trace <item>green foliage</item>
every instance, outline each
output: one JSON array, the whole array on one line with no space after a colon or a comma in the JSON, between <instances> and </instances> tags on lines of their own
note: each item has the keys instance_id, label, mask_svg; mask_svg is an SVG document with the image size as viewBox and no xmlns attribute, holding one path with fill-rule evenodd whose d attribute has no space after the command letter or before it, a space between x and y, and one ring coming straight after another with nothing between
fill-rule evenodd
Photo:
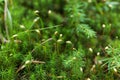
<instances>
[{"instance_id":1,"label":"green foliage","mask_svg":"<svg viewBox=\"0 0 120 80\"><path fill-rule=\"evenodd\" d=\"M80 2L76 0L74 1L68 1L68 4L65 9L68 13L67 12L68 15L69 25L71 25L71 27L74 27L76 32L78 32L78 33L78 35L82 34L80 33L79 32L81 32L87 36L88 38L95 37L96 33L95 35L95 32L91 29L90 28L87 23L86 25L85 22L86 20L87 22L87 18L85 17L86 15L84 13L82 8L84 7L84 2Z\"/></svg>"},{"instance_id":2,"label":"green foliage","mask_svg":"<svg viewBox=\"0 0 120 80\"><path fill-rule=\"evenodd\" d=\"M120 57L119 55L120 51L120 47L119 42L120 44L119 40L114 40L116 41L112 42L110 46L107 46L106 50L107 56L110 56L103 60L104 62L105 60L105 64L108 64L108 68L109 70L114 69L112 70L117 69L119 69L120 65L119 63L120 61L119 57Z\"/></svg>"},{"instance_id":3,"label":"green foliage","mask_svg":"<svg viewBox=\"0 0 120 80\"><path fill-rule=\"evenodd\" d=\"M66 69L68 68L71 72L71 75L74 76L70 78L75 79L82 79L83 72L82 68L83 69L84 66L85 68L85 62L83 61L84 53L82 50L77 50L79 51L76 50L74 51L72 52L74 53L70 53L70 57L69 55L65 61L64 59L64 63L63 63Z\"/></svg>"},{"instance_id":4,"label":"green foliage","mask_svg":"<svg viewBox=\"0 0 120 80\"><path fill-rule=\"evenodd\" d=\"M114 1L110 0L33 0L17 0L19 1L13 0L0 0L0 80L119 80L120 74L120 55L119 57L120 51L120 29L119 25L120 17L119 11L120 12L119 0ZM5 1L8 3L5 9Z\"/></svg>"},{"instance_id":5,"label":"green foliage","mask_svg":"<svg viewBox=\"0 0 120 80\"><path fill-rule=\"evenodd\" d=\"M96 36L96 33L91 29L89 29L91 28L87 26L89 25L81 24L77 27L77 31L79 35L81 31L83 33L88 37L86 38L91 38ZM87 33L86 34L86 32L87 32Z\"/></svg>"}]
</instances>

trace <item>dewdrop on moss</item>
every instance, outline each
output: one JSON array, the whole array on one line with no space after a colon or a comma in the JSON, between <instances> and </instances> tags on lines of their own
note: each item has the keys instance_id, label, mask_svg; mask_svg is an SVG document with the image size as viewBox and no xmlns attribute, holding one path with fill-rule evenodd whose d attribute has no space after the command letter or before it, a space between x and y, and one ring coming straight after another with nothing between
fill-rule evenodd
<instances>
[{"instance_id":1,"label":"dewdrop on moss","mask_svg":"<svg viewBox=\"0 0 120 80\"><path fill-rule=\"evenodd\" d=\"M72 18L75 16L71 15L69 16Z\"/></svg>"},{"instance_id":2,"label":"dewdrop on moss","mask_svg":"<svg viewBox=\"0 0 120 80\"><path fill-rule=\"evenodd\" d=\"M97 52L97 56L101 55L100 54L100 52Z\"/></svg>"},{"instance_id":3,"label":"dewdrop on moss","mask_svg":"<svg viewBox=\"0 0 120 80\"><path fill-rule=\"evenodd\" d=\"M51 14L53 12L50 10L48 10L48 14Z\"/></svg>"},{"instance_id":4,"label":"dewdrop on moss","mask_svg":"<svg viewBox=\"0 0 120 80\"><path fill-rule=\"evenodd\" d=\"M75 50L77 49L73 47L72 49Z\"/></svg>"},{"instance_id":5,"label":"dewdrop on moss","mask_svg":"<svg viewBox=\"0 0 120 80\"><path fill-rule=\"evenodd\" d=\"M58 31L55 31L54 35L57 35L58 33Z\"/></svg>"},{"instance_id":6,"label":"dewdrop on moss","mask_svg":"<svg viewBox=\"0 0 120 80\"><path fill-rule=\"evenodd\" d=\"M115 68L113 68L114 72L117 72L117 69Z\"/></svg>"},{"instance_id":7,"label":"dewdrop on moss","mask_svg":"<svg viewBox=\"0 0 120 80\"><path fill-rule=\"evenodd\" d=\"M105 28L106 26L107 25L103 24L102 27Z\"/></svg>"},{"instance_id":8,"label":"dewdrop on moss","mask_svg":"<svg viewBox=\"0 0 120 80\"><path fill-rule=\"evenodd\" d=\"M111 8L113 8L113 5L109 4L108 6Z\"/></svg>"},{"instance_id":9,"label":"dewdrop on moss","mask_svg":"<svg viewBox=\"0 0 120 80\"><path fill-rule=\"evenodd\" d=\"M95 68L96 67L95 64L94 64L91 69L92 72Z\"/></svg>"},{"instance_id":10,"label":"dewdrop on moss","mask_svg":"<svg viewBox=\"0 0 120 80\"><path fill-rule=\"evenodd\" d=\"M11 52L10 56L14 55L12 54Z\"/></svg>"},{"instance_id":11,"label":"dewdrop on moss","mask_svg":"<svg viewBox=\"0 0 120 80\"><path fill-rule=\"evenodd\" d=\"M91 48L88 49L90 50L88 51L93 52L93 49Z\"/></svg>"},{"instance_id":12,"label":"dewdrop on moss","mask_svg":"<svg viewBox=\"0 0 120 80\"><path fill-rule=\"evenodd\" d=\"M32 63L30 62L32 61L28 60L24 63L27 64Z\"/></svg>"},{"instance_id":13,"label":"dewdrop on moss","mask_svg":"<svg viewBox=\"0 0 120 80\"><path fill-rule=\"evenodd\" d=\"M114 38L118 39L120 37L117 36Z\"/></svg>"},{"instance_id":14,"label":"dewdrop on moss","mask_svg":"<svg viewBox=\"0 0 120 80\"><path fill-rule=\"evenodd\" d=\"M88 0L88 3L91 3L92 1L93 0Z\"/></svg>"},{"instance_id":15,"label":"dewdrop on moss","mask_svg":"<svg viewBox=\"0 0 120 80\"><path fill-rule=\"evenodd\" d=\"M38 29L34 30L39 34L40 34L40 31Z\"/></svg>"},{"instance_id":16,"label":"dewdrop on moss","mask_svg":"<svg viewBox=\"0 0 120 80\"><path fill-rule=\"evenodd\" d=\"M111 22L109 25L110 26L112 26Z\"/></svg>"},{"instance_id":17,"label":"dewdrop on moss","mask_svg":"<svg viewBox=\"0 0 120 80\"><path fill-rule=\"evenodd\" d=\"M39 18L38 16L37 18L35 18L33 22L35 23L36 22L40 19Z\"/></svg>"},{"instance_id":18,"label":"dewdrop on moss","mask_svg":"<svg viewBox=\"0 0 120 80\"><path fill-rule=\"evenodd\" d=\"M64 35L60 34L60 38L61 37Z\"/></svg>"},{"instance_id":19,"label":"dewdrop on moss","mask_svg":"<svg viewBox=\"0 0 120 80\"><path fill-rule=\"evenodd\" d=\"M80 71L83 72L83 68L81 67L80 66Z\"/></svg>"},{"instance_id":20,"label":"dewdrop on moss","mask_svg":"<svg viewBox=\"0 0 120 80\"><path fill-rule=\"evenodd\" d=\"M107 47L106 45L105 50L109 49L108 45Z\"/></svg>"},{"instance_id":21,"label":"dewdrop on moss","mask_svg":"<svg viewBox=\"0 0 120 80\"><path fill-rule=\"evenodd\" d=\"M35 10L34 13L37 14L40 12L37 10Z\"/></svg>"},{"instance_id":22,"label":"dewdrop on moss","mask_svg":"<svg viewBox=\"0 0 120 80\"><path fill-rule=\"evenodd\" d=\"M72 44L72 42L70 41L66 41L67 44Z\"/></svg>"},{"instance_id":23,"label":"dewdrop on moss","mask_svg":"<svg viewBox=\"0 0 120 80\"><path fill-rule=\"evenodd\" d=\"M76 60L76 57L73 57L73 60Z\"/></svg>"},{"instance_id":24,"label":"dewdrop on moss","mask_svg":"<svg viewBox=\"0 0 120 80\"><path fill-rule=\"evenodd\" d=\"M101 62L99 59L98 64L102 64L102 60Z\"/></svg>"},{"instance_id":25,"label":"dewdrop on moss","mask_svg":"<svg viewBox=\"0 0 120 80\"><path fill-rule=\"evenodd\" d=\"M114 62L113 60L112 65L116 63Z\"/></svg>"},{"instance_id":26,"label":"dewdrop on moss","mask_svg":"<svg viewBox=\"0 0 120 80\"><path fill-rule=\"evenodd\" d=\"M21 70L26 67L26 65L24 65L20 68ZM17 72L18 72L18 71L17 70Z\"/></svg>"},{"instance_id":27,"label":"dewdrop on moss","mask_svg":"<svg viewBox=\"0 0 120 80\"><path fill-rule=\"evenodd\" d=\"M89 78L85 79L88 80L92 80Z\"/></svg>"},{"instance_id":28,"label":"dewdrop on moss","mask_svg":"<svg viewBox=\"0 0 120 80\"><path fill-rule=\"evenodd\" d=\"M57 76L57 78L62 79L60 78L64 78L64 76Z\"/></svg>"},{"instance_id":29,"label":"dewdrop on moss","mask_svg":"<svg viewBox=\"0 0 120 80\"><path fill-rule=\"evenodd\" d=\"M57 41L58 43L62 42L62 39L58 39Z\"/></svg>"},{"instance_id":30,"label":"dewdrop on moss","mask_svg":"<svg viewBox=\"0 0 120 80\"><path fill-rule=\"evenodd\" d=\"M20 25L20 28L24 29L26 27L24 25Z\"/></svg>"},{"instance_id":31,"label":"dewdrop on moss","mask_svg":"<svg viewBox=\"0 0 120 80\"><path fill-rule=\"evenodd\" d=\"M93 65L92 68L95 68L95 65Z\"/></svg>"},{"instance_id":32,"label":"dewdrop on moss","mask_svg":"<svg viewBox=\"0 0 120 80\"><path fill-rule=\"evenodd\" d=\"M11 37L13 38L19 36L16 34Z\"/></svg>"}]
</instances>

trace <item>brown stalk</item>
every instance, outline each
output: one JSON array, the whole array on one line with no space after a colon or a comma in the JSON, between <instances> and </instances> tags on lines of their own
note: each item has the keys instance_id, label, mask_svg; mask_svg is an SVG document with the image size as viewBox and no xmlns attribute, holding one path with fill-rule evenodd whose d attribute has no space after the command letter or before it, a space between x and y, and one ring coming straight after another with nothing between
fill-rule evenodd
<instances>
[{"instance_id":1,"label":"brown stalk","mask_svg":"<svg viewBox=\"0 0 120 80\"><path fill-rule=\"evenodd\" d=\"M5 1L4 4L4 26L6 31L7 39L9 39L9 35L7 23L7 10L8 8L7 7L8 3L7 5L8 1L9 0L3 0Z\"/></svg>"},{"instance_id":2,"label":"brown stalk","mask_svg":"<svg viewBox=\"0 0 120 80\"><path fill-rule=\"evenodd\" d=\"M49 41L53 40L53 38L50 38L40 44L41 45L42 45ZM36 48L35 48L30 52L33 53L34 52Z\"/></svg>"},{"instance_id":3,"label":"brown stalk","mask_svg":"<svg viewBox=\"0 0 120 80\"><path fill-rule=\"evenodd\" d=\"M25 68L27 64L33 63L34 64L45 64L45 62L43 61L31 60L30 62L26 64L26 63L18 68L16 72L17 73Z\"/></svg>"}]
</instances>

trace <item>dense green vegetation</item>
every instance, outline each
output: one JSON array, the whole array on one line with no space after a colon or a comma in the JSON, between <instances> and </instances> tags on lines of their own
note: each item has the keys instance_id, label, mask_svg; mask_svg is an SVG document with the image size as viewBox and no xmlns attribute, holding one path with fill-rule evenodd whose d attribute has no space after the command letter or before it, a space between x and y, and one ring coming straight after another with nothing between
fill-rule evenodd
<instances>
[{"instance_id":1,"label":"dense green vegetation","mask_svg":"<svg viewBox=\"0 0 120 80\"><path fill-rule=\"evenodd\" d=\"M120 4L119 0L0 0L0 80L119 80L120 78L120 20Z\"/></svg>"}]
</instances>

